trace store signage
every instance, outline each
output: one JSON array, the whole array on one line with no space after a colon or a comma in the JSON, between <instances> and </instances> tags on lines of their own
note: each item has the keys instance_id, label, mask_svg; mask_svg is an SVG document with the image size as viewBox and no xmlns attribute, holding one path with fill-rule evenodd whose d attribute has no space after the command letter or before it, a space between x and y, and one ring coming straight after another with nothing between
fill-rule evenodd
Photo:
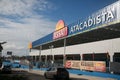
<instances>
[{"instance_id":1,"label":"store signage","mask_svg":"<svg viewBox=\"0 0 120 80\"><path fill-rule=\"evenodd\" d=\"M67 68L71 68L71 61L66 61L66 63L65 67Z\"/></svg>"},{"instance_id":2,"label":"store signage","mask_svg":"<svg viewBox=\"0 0 120 80\"><path fill-rule=\"evenodd\" d=\"M54 32L53 37L53 39L56 39L61 38L65 36L67 36L67 31L68 33L67 28L68 27L65 27L59 30Z\"/></svg>"},{"instance_id":3,"label":"store signage","mask_svg":"<svg viewBox=\"0 0 120 80\"><path fill-rule=\"evenodd\" d=\"M28 45L28 48L31 49L32 48L32 44L31 41Z\"/></svg>"},{"instance_id":4,"label":"store signage","mask_svg":"<svg viewBox=\"0 0 120 80\"><path fill-rule=\"evenodd\" d=\"M93 14L86 19L84 20L80 20L75 23L68 26L69 30L69 35L72 35L73 34L82 32L92 30L90 29L94 29L100 27L105 27L105 25L107 25L111 22L113 22L117 20L118 18L120 20L119 16L118 15L120 12L119 10L120 8L118 8L119 4L117 3L115 3L111 5L104 8Z\"/></svg>"},{"instance_id":5,"label":"store signage","mask_svg":"<svg viewBox=\"0 0 120 80\"><path fill-rule=\"evenodd\" d=\"M98 15L95 17L94 18L90 17L87 21L81 22L80 23L76 25L71 27L70 32L70 33L74 33L76 31L82 30L89 27L98 25L98 24L107 22L111 20L112 18L113 20L115 16L114 15L111 9L110 11L104 12L103 13Z\"/></svg>"},{"instance_id":6,"label":"store signage","mask_svg":"<svg viewBox=\"0 0 120 80\"><path fill-rule=\"evenodd\" d=\"M95 64L93 65L95 65L94 69L96 70L94 71L100 71L105 72L106 70L106 66L105 62L102 62L98 61L100 62L95 62Z\"/></svg>"},{"instance_id":7,"label":"store signage","mask_svg":"<svg viewBox=\"0 0 120 80\"><path fill-rule=\"evenodd\" d=\"M66 62L65 67L67 68L71 68L83 70L93 71L104 72L106 71L106 65L104 61L81 61L73 60L69 60L67 61Z\"/></svg>"},{"instance_id":8,"label":"store signage","mask_svg":"<svg viewBox=\"0 0 120 80\"><path fill-rule=\"evenodd\" d=\"M57 23L55 32L53 34L53 39L56 39L61 38L67 36L68 32L68 28L66 26L65 28L64 22L65 21L61 20Z\"/></svg>"},{"instance_id":9,"label":"store signage","mask_svg":"<svg viewBox=\"0 0 120 80\"><path fill-rule=\"evenodd\" d=\"M94 61L82 61L80 67L81 70L84 70L95 71L94 68Z\"/></svg>"}]
</instances>

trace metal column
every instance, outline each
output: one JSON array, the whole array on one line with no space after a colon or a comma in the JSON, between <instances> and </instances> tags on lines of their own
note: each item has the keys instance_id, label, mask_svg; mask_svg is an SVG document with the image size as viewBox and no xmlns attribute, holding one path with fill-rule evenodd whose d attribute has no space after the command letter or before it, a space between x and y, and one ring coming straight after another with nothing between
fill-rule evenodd
<instances>
[{"instance_id":1,"label":"metal column","mask_svg":"<svg viewBox=\"0 0 120 80\"><path fill-rule=\"evenodd\" d=\"M51 49L50 53L52 56L52 64L54 64L54 55L52 51L52 50L54 46L52 45L48 47Z\"/></svg>"},{"instance_id":2,"label":"metal column","mask_svg":"<svg viewBox=\"0 0 120 80\"><path fill-rule=\"evenodd\" d=\"M47 53L45 56L45 64L47 64Z\"/></svg>"},{"instance_id":3,"label":"metal column","mask_svg":"<svg viewBox=\"0 0 120 80\"><path fill-rule=\"evenodd\" d=\"M63 67L65 65L66 59L66 37L64 40L64 49L63 60Z\"/></svg>"},{"instance_id":4,"label":"metal column","mask_svg":"<svg viewBox=\"0 0 120 80\"><path fill-rule=\"evenodd\" d=\"M41 62L41 54L42 46L40 46L39 55L39 62Z\"/></svg>"}]
</instances>

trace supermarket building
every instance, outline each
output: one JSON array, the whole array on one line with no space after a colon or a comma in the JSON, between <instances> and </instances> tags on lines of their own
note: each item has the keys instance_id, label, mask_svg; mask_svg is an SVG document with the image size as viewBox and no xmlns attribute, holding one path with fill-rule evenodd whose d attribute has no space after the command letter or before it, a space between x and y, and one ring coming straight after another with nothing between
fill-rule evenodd
<instances>
[{"instance_id":1,"label":"supermarket building","mask_svg":"<svg viewBox=\"0 0 120 80\"><path fill-rule=\"evenodd\" d=\"M104 9L99 10L95 13L94 13L87 18L82 20L79 20L74 23L67 25L65 24L63 20L58 21L55 31L37 40L32 42L32 49L38 50L38 52L34 52L32 51L28 54L32 57L33 61L39 61L46 62L63 63L67 60L77 60L96 61L105 61L108 66L108 64L109 61L116 62L120 62L120 6L120 1L118 1L114 3L103 8Z\"/></svg>"}]
</instances>

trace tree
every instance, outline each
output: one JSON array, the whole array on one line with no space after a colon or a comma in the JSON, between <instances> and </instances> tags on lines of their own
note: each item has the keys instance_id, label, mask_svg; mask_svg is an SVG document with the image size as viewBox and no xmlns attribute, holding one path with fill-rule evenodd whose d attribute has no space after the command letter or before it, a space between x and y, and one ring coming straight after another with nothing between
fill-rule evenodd
<instances>
[{"instance_id":1,"label":"tree","mask_svg":"<svg viewBox=\"0 0 120 80\"><path fill-rule=\"evenodd\" d=\"M0 51L1 53L3 49L2 44L5 44L7 42L4 42L0 43Z\"/></svg>"},{"instance_id":2,"label":"tree","mask_svg":"<svg viewBox=\"0 0 120 80\"><path fill-rule=\"evenodd\" d=\"M2 65L2 56L1 58L3 48L2 45L3 44L7 43L6 42L2 42L1 44L0 42L0 68Z\"/></svg>"},{"instance_id":3,"label":"tree","mask_svg":"<svg viewBox=\"0 0 120 80\"><path fill-rule=\"evenodd\" d=\"M0 52L2 52L3 48L0 42Z\"/></svg>"}]
</instances>

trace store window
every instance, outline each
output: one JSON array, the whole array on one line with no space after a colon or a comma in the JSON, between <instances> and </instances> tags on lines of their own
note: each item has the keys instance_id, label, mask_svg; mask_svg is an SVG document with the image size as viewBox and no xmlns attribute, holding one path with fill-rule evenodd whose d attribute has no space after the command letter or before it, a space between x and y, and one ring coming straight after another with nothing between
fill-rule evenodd
<instances>
[{"instance_id":1,"label":"store window","mask_svg":"<svg viewBox=\"0 0 120 80\"><path fill-rule=\"evenodd\" d=\"M81 59L80 54L68 54L67 56L66 54L66 59L69 60L80 60Z\"/></svg>"},{"instance_id":2,"label":"store window","mask_svg":"<svg viewBox=\"0 0 120 80\"><path fill-rule=\"evenodd\" d=\"M110 58L109 53L93 53L91 54L83 54L83 60L88 61L105 61L106 62L106 66L110 66L109 65Z\"/></svg>"},{"instance_id":3,"label":"store window","mask_svg":"<svg viewBox=\"0 0 120 80\"><path fill-rule=\"evenodd\" d=\"M120 64L120 52L116 52L118 53L114 53L113 58L113 62L119 62Z\"/></svg>"}]
</instances>

